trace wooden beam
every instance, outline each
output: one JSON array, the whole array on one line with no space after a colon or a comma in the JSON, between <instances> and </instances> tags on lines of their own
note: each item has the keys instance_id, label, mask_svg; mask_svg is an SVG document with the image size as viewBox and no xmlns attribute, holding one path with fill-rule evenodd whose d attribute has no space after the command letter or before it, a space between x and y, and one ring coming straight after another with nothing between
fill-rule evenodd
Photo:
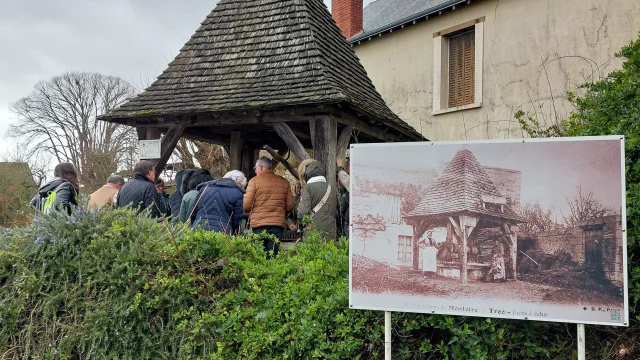
<instances>
[{"instance_id":1,"label":"wooden beam","mask_svg":"<svg viewBox=\"0 0 640 360\"><path fill-rule=\"evenodd\" d=\"M290 127L285 123L274 123L272 126L276 132L289 148L292 153L301 161L310 158L306 150L294 133Z\"/></svg>"},{"instance_id":2,"label":"wooden beam","mask_svg":"<svg viewBox=\"0 0 640 360\"><path fill-rule=\"evenodd\" d=\"M508 271L505 275L509 275L514 281L517 280L517 233L508 223L504 223L502 229L505 234L510 241L509 248L509 255L510 265Z\"/></svg>"},{"instance_id":3,"label":"wooden beam","mask_svg":"<svg viewBox=\"0 0 640 360\"><path fill-rule=\"evenodd\" d=\"M461 215L460 220L460 226L462 229L462 249L461 272L461 279L463 285L467 285L468 280L467 263L468 259L467 248L467 240L468 242L467 236L466 227L463 220Z\"/></svg>"},{"instance_id":4,"label":"wooden beam","mask_svg":"<svg viewBox=\"0 0 640 360\"><path fill-rule=\"evenodd\" d=\"M199 126L237 125L238 124L256 124L260 122L258 116L252 113L226 113L222 114L202 114L187 116L149 116L140 118L126 119L125 123L130 126L157 127L166 127L174 125Z\"/></svg>"},{"instance_id":5,"label":"wooden beam","mask_svg":"<svg viewBox=\"0 0 640 360\"><path fill-rule=\"evenodd\" d=\"M314 120L310 120L310 126L312 137L313 151L314 159L322 163L325 168L327 181L331 184L334 184L336 175L336 166L337 130L337 122L335 118L331 117L325 117L325 118Z\"/></svg>"},{"instance_id":6,"label":"wooden beam","mask_svg":"<svg viewBox=\"0 0 640 360\"><path fill-rule=\"evenodd\" d=\"M242 158L243 154L244 140L242 132L238 131L232 131L230 139L230 151L229 155L230 159L230 168L233 170L242 170Z\"/></svg>"},{"instance_id":7,"label":"wooden beam","mask_svg":"<svg viewBox=\"0 0 640 360\"><path fill-rule=\"evenodd\" d=\"M343 160L345 159L346 151L348 150L350 141L351 140L351 136L353 132L353 127L350 125L346 125L343 129L338 139L337 150L337 156Z\"/></svg>"},{"instance_id":8,"label":"wooden beam","mask_svg":"<svg viewBox=\"0 0 640 360\"><path fill-rule=\"evenodd\" d=\"M181 137L185 129L185 125L175 125L170 127L162 139L161 144L161 158L153 160L155 171L156 169L157 178L161 174L169 159L173 153L177 144Z\"/></svg>"},{"instance_id":9,"label":"wooden beam","mask_svg":"<svg viewBox=\"0 0 640 360\"><path fill-rule=\"evenodd\" d=\"M381 141L390 142L394 142L402 140L399 136L393 134L371 126L362 121L352 117L343 116L338 121L342 124L351 126L356 130L360 131Z\"/></svg>"},{"instance_id":10,"label":"wooden beam","mask_svg":"<svg viewBox=\"0 0 640 360\"><path fill-rule=\"evenodd\" d=\"M220 135L207 133L204 133L200 131L196 131L192 129L186 129L182 136L191 140L206 142L207 143L220 145L225 146L230 146L230 140L229 136Z\"/></svg>"},{"instance_id":11,"label":"wooden beam","mask_svg":"<svg viewBox=\"0 0 640 360\"><path fill-rule=\"evenodd\" d=\"M448 217L449 220L452 225L456 235L457 239L462 239L462 233L461 229L453 217Z\"/></svg>"},{"instance_id":12,"label":"wooden beam","mask_svg":"<svg viewBox=\"0 0 640 360\"><path fill-rule=\"evenodd\" d=\"M295 179L299 179L299 175L296 169L284 158L270 147L268 145L264 145L263 148L265 150L272 156L274 160L283 164Z\"/></svg>"}]
</instances>

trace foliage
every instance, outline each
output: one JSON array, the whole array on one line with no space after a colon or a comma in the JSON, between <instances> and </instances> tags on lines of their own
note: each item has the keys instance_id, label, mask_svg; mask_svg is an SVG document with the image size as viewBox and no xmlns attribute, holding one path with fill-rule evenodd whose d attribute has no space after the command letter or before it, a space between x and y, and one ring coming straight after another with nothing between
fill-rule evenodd
<instances>
[{"instance_id":1,"label":"foliage","mask_svg":"<svg viewBox=\"0 0 640 360\"><path fill-rule=\"evenodd\" d=\"M73 215L41 218L28 229L5 231L0 242L0 358L68 359L73 358L114 359L302 359L313 358L336 359L378 359L384 350L383 312L351 310L348 304L348 243L343 239L336 243L324 241L314 232L303 243L266 261L261 242L253 235L232 238L220 233L189 230L134 216L127 210L92 212L75 211ZM396 313L394 317L394 359L446 358L467 359L529 358L570 358L574 340L567 336L563 326L474 318Z\"/></svg>"},{"instance_id":2,"label":"foliage","mask_svg":"<svg viewBox=\"0 0 640 360\"><path fill-rule=\"evenodd\" d=\"M632 317L630 327L626 329L618 329L594 328L587 342L597 343L600 358L612 358L617 354L630 349L640 349L640 319L636 306L640 298L640 212L640 37L622 48L615 56L624 60L622 69L611 73L604 79L583 85L586 92L582 97L569 94L569 99L576 108L568 119L551 127L546 128L521 112L517 114L524 130L532 137L549 136L579 136L624 135L625 139L627 196L627 236L629 279L629 297Z\"/></svg>"},{"instance_id":3,"label":"foliage","mask_svg":"<svg viewBox=\"0 0 640 360\"><path fill-rule=\"evenodd\" d=\"M549 231L558 226L553 217L552 209L543 210L539 203L524 203L519 208L519 215L526 221L519 225L521 231L527 234Z\"/></svg>"}]
</instances>

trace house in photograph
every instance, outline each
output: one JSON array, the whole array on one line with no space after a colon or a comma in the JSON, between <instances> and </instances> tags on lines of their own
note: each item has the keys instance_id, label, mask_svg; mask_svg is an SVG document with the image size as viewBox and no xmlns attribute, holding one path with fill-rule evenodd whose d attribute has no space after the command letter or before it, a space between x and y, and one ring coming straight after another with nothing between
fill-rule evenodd
<instances>
[{"instance_id":1,"label":"house in photograph","mask_svg":"<svg viewBox=\"0 0 640 360\"><path fill-rule=\"evenodd\" d=\"M413 244L413 228L404 222L401 216L401 198L390 195L368 194L359 198L358 202L352 205L351 211L358 214L352 221L351 229L361 235L363 241L354 242L353 252L367 257L373 260L397 266L412 266L415 250Z\"/></svg>"},{"instance_id":2,"label":"house in photograph","mask_svg":"<svg viewBox=\"0 0 640 360\"><path fill-rule=\"evenodd\" d=\"M352 46L376 88L391 109L430 140L468 140L524 137L514 113L521 109L545 124L566 118L572 108L567 99L567 91L579 91L578 85L601 78L621 67L621 61L613 56L623 46L637 38L640 27L640 8L637 0L564 0L560 1L520 0L375 0L362 9L362 0L332 0L332 15Z\"/></svg>"}]
</instances>

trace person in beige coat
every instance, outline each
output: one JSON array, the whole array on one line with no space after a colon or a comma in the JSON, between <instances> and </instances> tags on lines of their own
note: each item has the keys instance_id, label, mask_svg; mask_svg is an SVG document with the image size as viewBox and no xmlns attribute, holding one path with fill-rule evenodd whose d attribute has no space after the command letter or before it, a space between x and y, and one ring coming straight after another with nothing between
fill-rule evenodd
<instances>
[{"instance_id":1,"label":"person in beige coat","mask_svg":"<svg viewBox=\"0 0 640 360\"><path fill-rule=\"evenodd\" d=\"M89 208L95 210L106 206L111 208L115 207L115 199L116 195L119 190L125 183L124 179L120 176L114 175L107 180L107 184L102 187L90 195L89 203Z\"/></svg>"}]
</instances>

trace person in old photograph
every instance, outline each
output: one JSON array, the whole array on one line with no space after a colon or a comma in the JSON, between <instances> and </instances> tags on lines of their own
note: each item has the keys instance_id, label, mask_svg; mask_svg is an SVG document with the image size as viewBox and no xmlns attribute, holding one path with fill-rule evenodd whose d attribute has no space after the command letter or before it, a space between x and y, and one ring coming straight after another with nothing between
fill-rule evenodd
<instances>
[{"instance_id":1,"label":"person in old photograph","mask_svg":"<svg viewBox=\"0 0 640 360\"><path fill-rule=\"evenodd\" d=\"M420 251L420 269L424 272L427 277L427 273L434 274L437 270L437 261L436 257L437 253L436 243L433 238L433 232L430 230L426 232L426 238L421 238L418 242L419 247Z\"/></svg>"},{"instance_id":2,"label":"person in old photograph","mask_svg":"<svg viewBox=\"0 0 640 360\"><path fill-rule=\"evenodd\" d=\"M505 272L505 266L504 257L501 250L499 246L493 247L492 254L491 267L490 267L488 279L489 282L499 282L506 281Z\"/></svg>"}]
</instances>

